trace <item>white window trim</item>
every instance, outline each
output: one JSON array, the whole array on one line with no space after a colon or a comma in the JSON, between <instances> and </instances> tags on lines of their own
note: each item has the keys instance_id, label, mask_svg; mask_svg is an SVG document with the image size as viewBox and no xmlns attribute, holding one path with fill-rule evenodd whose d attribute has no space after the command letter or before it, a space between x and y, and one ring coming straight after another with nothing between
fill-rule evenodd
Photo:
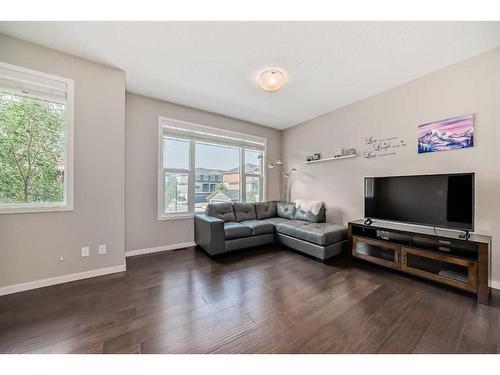
<instances>
[{"instance_id":1,"label":"white window trim","mask_svg":"<svg viewBox=\"0 0 500 375\"><path fill-rule=\"evenodd\" d=\"M2 89L2 91L9 92L15 95L30 97L36 99L44 100L61 103L65 105L65 133L64 156L64 174L65 178L64 185L64 201L51 203L28 203L0 204L0 214L39 213L45 212L68 211L73 211L74 207L73 176L74 140L74 81L70 79L37 71L18 66L0 62L0 67L7 68L18 72L30 74L37 77L63 82L67 85L66 94L66 100L56 99L48 95L34 95L14 89Z\"/></svg>"},{"instance_id":2,"label":"white window trim","mask_svg":"<svg viewBox=\"0 0 500 375\"><path fill-rule=\"evenodd\" d=\"M267 157L267 139L265 138L243 133L218 128L175 119L162 116L159 116L157 145L158 149L157 172L158 179L157 184L157 217L158 221L178 220L192 219L195 215L195 204L194 200L195 184L195 140L190 140L190 156L189 165L188 192L189 197L187 213L164 213L164 176L163 174L166 169L163 168L163 145L164 129L165 123L171 126L191 130L203 130L209 133L224 136L231 137L253 141L257 141L264 145L263 155L264 159L260 159L261 167L261 175L246 174L245 169L244 150L240 147L240 200L245 202L246 194L246 188L245 179L246 175L253 175L261 177L260 182L261 200L265 202L267 195L267 170L263 161ZM210 181L208 175L206 179ZM204 179L200 182L203 184Z\"/></svg>"}]
</instances>

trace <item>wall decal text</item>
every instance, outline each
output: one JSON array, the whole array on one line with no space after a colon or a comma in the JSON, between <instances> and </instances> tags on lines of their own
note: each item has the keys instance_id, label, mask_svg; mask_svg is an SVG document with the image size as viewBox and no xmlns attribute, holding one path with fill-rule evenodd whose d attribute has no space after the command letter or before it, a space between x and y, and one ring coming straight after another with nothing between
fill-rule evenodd
<instances>
[{"instance_id":1,"label":"wall decal text","mask_svg":"<svg viewBox=\"0 0 500 375\"><path fill-rule=\"evenodd\" d=\"M407 147L406 141L402 138L398 137L378 138L371 136L364 138L365 145L369 148L363 154L364 159L373 159L383 157L392 156L396 155L398 150L403 147Z\"/></svg>"}]
</instances>

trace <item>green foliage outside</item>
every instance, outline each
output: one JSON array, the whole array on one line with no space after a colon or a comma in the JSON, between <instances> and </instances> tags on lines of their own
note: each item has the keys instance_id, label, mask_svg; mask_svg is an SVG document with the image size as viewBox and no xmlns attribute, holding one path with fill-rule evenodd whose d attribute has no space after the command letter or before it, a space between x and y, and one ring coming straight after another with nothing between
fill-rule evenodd
<instances>
[{"instance_id":1,"label":"green foliage outside","mask_svg":"<svg viewBox=\"0 0 500 375\"><path fill-rule=\"evenodd\" d=\"M64 151L64 105L35 99L2 93L0 93L0 203L62 202L64 198L64 172L62 166Z\"/></svg>"},{"instance_id":2,"label":"green foliage outside","mask_svg":"<svg viewBox=\"0 0 500 375\"><path fill-rule=\"evenodd\" d=\"M179 174L171 173L173 174L167 173L165 176L165 209L164 207L166 213L175 212L183 212L187 211L187 200L185 195L187 194L187 180L188 176Z\"/></svg>"},{"instance_id":3,"label":"green foliage outside","mask_svg":"<svg viewBox=\"0 0 500 375\"><path fill-rule=\"evenodd\" d=\"M165 181L165 202L166 206L167 206L171 204L176 201L177 197L177 179L168 175L167 174Z\"/></svg>"},{"instance_id":4,"label":"green foliage outside","mask_svg":"<svg viewBox=\"0 0 500 375\"><path fill-rule=\"evenodd\" d=\"M218 191L225 190L226 188L224 184L223 183L219 183L214 186L214 191Z\"/></svg>"},{"instance_id":5,"label":"green foliage outside","mask_svg":"<svg viewBox=\"0 0 500 375\"><path fill-rule=\"evenodd\" d=\"M254 203L258 201L258 190L252 186L252 188L251 189L247 189L246 196L246 201L249 203Z\"/></svg>"}]
</instances>

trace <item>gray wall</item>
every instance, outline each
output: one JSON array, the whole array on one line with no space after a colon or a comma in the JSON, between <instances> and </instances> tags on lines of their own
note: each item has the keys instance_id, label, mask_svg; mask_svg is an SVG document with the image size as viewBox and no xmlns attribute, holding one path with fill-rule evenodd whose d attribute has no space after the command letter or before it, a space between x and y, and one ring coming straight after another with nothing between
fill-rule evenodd
<instances>
[{"instance_id":1,"label":"gray wall","mask_svg":"<svg viewBox=\"0 0 500 375\"><path fill-rule=\"evenodd\" d=\"M327 114L286 130L283 137L284 159L300 170L292 182L291 192L292 198L321 199L327 201L329 219L344 224L349 220L363 218L363 176L370 176L471 171L476 173L476 232L492 235L494 243L493 250L493 276L495 287L500 288L500 249L494 247L500 239L500 163L498 159L500 148L500 48L481 55ZM418 155L417 150L417 125L469 113L475 113L475 146L469 149ZM397 155L368 160L361 157L307 165L302 164L306 154L314 152L331 155L336 146L354 147L361 153L369 148L363 143L366 136L381 137L403 137L409 145L398 151Z\"/></svg>"},{"instance_id":2,"label":"gray wall","mask_svg":"<svg viewBox=\"0 0 500 375\"><path fill-rule=\"evenodd\" d=\"M0 215L0 287L15 284L124 264L125 235L124 231L125 143L125 73L121 71L74 57L0 34L0 61L72 79L75 81L74 163L74 212L64 212ZM91 246L91 257L80 258L80 248L86 245ZM102 256L97 255L97 244L107 244L107 254ZM64 262L59 261L60 256L64 256Z\"/></svg>"},{"instance_id":3,"label":"gray wall","mask_svg":"<svg viewBox=\"0 0 500 375\"><path fill-rule=\"evenodd\" d=\"M126 245L127 251L193 242L193 219L162 221L157 221L157 153L158 119L160 115L199 124L250 134L267 138L267 145L268 155L272 161L281 157L282 148L281 141L282 135L280 131L218 115L133 94L127 92L126 97ZM277 170L269 170L268 175L267 199L279 199L280 191L280 178Z\"/></svg>"},{"instance_id":4,"label":"gray wall","mask_svg":"<svg viewBox=\"0 0 500 375\"><path fill-rule=\"evenodd\" d=\"M0 287L124 264L124 251L186 243L193 240L192 220L157 221L157 128L159 115L260 136L268 138L268 154L271 159L278 159L283 154L290 167L296 167L299 171L291 181L292 198L325 199L329 207L329 220L342 223L362 217L362 178L367 175L383 175L470 171L476 172L477 186L477 232L493 235L495 245L500 235L500 202L500 165L496 159L500 144L498 120L500 116L500 49L494 50L307 122L283 132L233 119L132 94L125 94L125 75L122 71L77 58L0 34L0 61L74 79L75 86L74 212L0 215ZM476 114L475 147L471 149L422 155L416 153L416 128L418 124L472 112ZM331 154L336 146L355 147L361 153L367 149L362 140L369 135L377 137L401 136L407 140L408 147L399 151L397 155L371 160L360 158L307 165L302 164L306 154L316 152ZM268 172L268 199L280 199L280 179L276 169ZM500 258L494 248L493 262L495 285L500 286ZM97 244L107 243L109 254L97 257ZM80 258L80 246L91 245L91 257Z\"/></svg>"}]
</instances>

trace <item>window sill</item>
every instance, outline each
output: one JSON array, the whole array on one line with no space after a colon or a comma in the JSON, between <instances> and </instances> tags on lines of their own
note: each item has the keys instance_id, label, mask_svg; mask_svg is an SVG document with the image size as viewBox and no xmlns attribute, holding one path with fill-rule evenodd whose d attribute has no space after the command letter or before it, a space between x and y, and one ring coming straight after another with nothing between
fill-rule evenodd
<instances>
[{"instance_id":1,"label":"window sill","mask_svg":"<svg viewBox=\"0 0 500 375\"><path fill-rule=\"evenodd\" d=\"M5 214L12 214L35 213L61 212L65 211L73 211L73 205L0 205L0 215Z\"/></svg>"},{"instance_id":2,"label":"window sill","mask_svg":"<svg viewBox=\"0 0 500 375\"><path fill-rule=\"evenodd\" d=\"M195 214L189 213L191 214L184 214L164 216L158 216L158 221L165 221L180 220L184 220L193 219Z\"/></svg>"}]
</instances>

